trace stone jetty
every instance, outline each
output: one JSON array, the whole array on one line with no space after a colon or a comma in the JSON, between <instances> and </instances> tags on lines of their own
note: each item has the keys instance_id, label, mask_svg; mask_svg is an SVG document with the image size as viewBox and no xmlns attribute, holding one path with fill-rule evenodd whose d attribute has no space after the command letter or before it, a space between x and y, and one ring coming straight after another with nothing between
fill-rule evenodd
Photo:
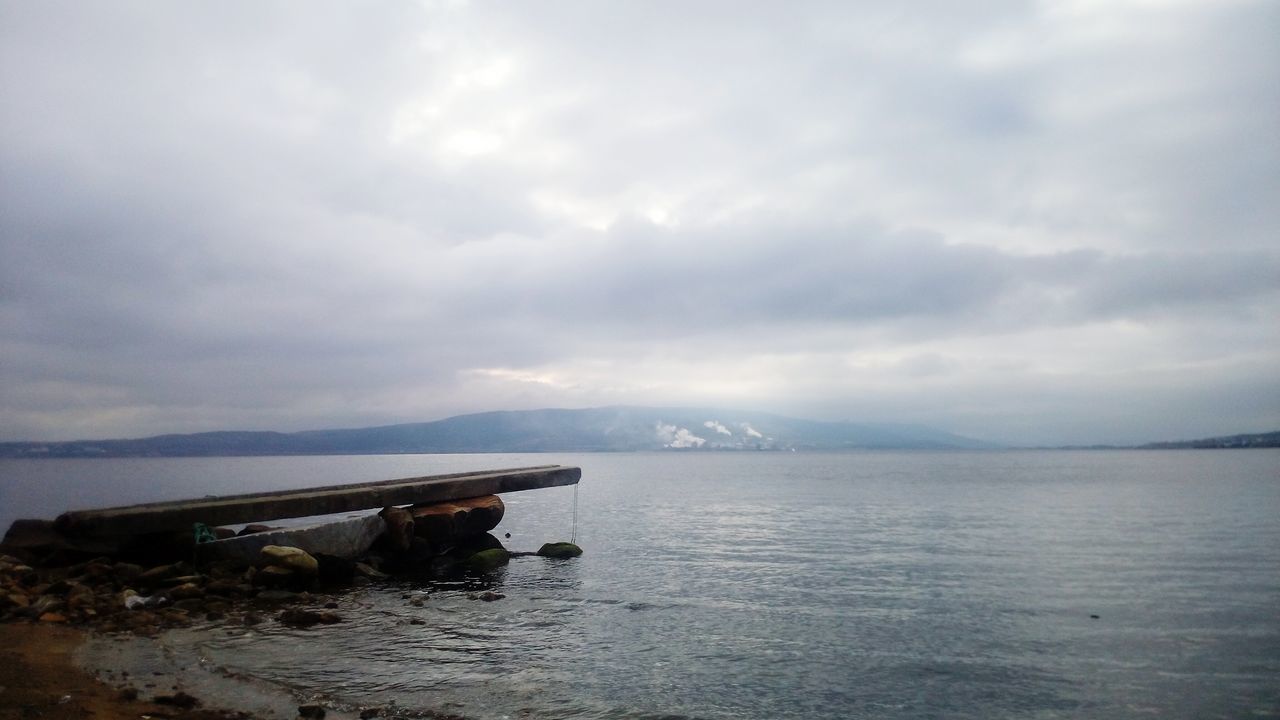
<instances>
[{"instance_id":1,"label":"stone jetty","mask_svg":"<svg viewBox=\"0 0 1280 720\"><path fill-rule=\"evenodd\" d=\"M506 507L497 493L576 484L582 472L576 467L543 466L384 481L380 482L67 512L55 520L16 520L0 542L0 623L33 623L28 642L40 643L52 633L75 633L55 626L84 626L96 632L152 636L179 626L224 627L234 634L263 623L290 627L289 643L305 642L305 633L325 633L365 608L345 588L387 583L413 608L424 608L439 587L454 587L465 576L470 601L502 601L501 578L493 572L524 552L511 554L491 532L503 518ZM135 679L128 671L109 676L131 717L192 717L236 720L248 714L211 711L180 685L178 665L162 683L156 670ZM582 553L576 545L549 542L536 554L551 558L572 558ZM322 704L298 705L297 716L318 719L326 714ZM57 680L58 708L81 694ZM4 662L19 660L9 678L28 674L25 657L10 653ZM271 526L281 520L325 515L306 525ZM392 715L377 706L359 710L361 719ZM409 609L411 625L426 625L419 613ZM572 560L538 558L529 562L560 563ZM84 715L88 705L64 705ZM436 578L451 580L443 586L430 582Z\"/></svg>"},{"instance_id":2,"label":"stone jetty","mask_svg":"<svg viewBox=\"0 0 1280 720\"><path fill-rule=\"evenodd\" d=\"M491 532L503 518L506 509L498 493L576 484L582 475L579 468L550 465L275 492L215 497L65 513L54 520L15 520L0 545L0 620L91 623L107 628L147 631L204 616L221 616L237 608L250 623L262 602L289 601L318 589L374 582L396 572L436 575L490 571L507 563L511 555ZM299 613L295 608L281 614L280 623L300 624L341 622L341 617L324 609ZM307 525L271 527L271 521L333 513L358 513ZM539 553L551 557L571 557L581 549L546 551ZM238 532L225 525L245 525Z\"/></svg>"}]
</instances>

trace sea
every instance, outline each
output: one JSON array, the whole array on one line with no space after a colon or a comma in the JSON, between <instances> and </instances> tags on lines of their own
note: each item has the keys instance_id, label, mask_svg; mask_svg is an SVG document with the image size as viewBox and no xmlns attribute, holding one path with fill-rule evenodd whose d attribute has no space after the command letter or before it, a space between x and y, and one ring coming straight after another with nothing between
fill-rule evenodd
<instances>
[{"instance_id":1,"label":"sea","mask_svg":"<svg viewBox=\"0 0 1280 720\"><path fill-rule=\"evenodd\" d=\"M395 580L343 592L336 598L344 624L296 630L272 622L230 631L220 627L184 636L207 671L250 678L349 710L372 706L469 718L763 718L1280 718L1280 450L1020 451L791 453L705 452L0 461L0 526L19 516L52 517L65 509L553 463L582 467L579 486L509 494L498 535L510 550L536 550L543 542L575 540L586 552L573 561L520 556L498 572L445 581ZM505 594L497 603L471 599L481 589Z\"/></svg>"}]
</instances>

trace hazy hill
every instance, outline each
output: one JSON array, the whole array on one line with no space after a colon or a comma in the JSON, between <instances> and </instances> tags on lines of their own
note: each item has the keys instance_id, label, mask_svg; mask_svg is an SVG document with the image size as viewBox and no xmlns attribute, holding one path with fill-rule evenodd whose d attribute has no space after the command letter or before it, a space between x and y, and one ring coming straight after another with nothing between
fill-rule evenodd
<instances>
[{"instance_id":1,"label":"hazy hill","mask_svg":"<svg viewBox=\"0 0 1280 720\"><path fill-rule=\"evenodd\" d=\"M676 450L820 450L865 448L906 449L983 448L991 445L923 426L810 421L762 413L710 409L615 407L589 409L492 412L459 416L438 421L353 429L320 430L291 433L237 431L171 435L125 440L0 443L0 457L236 456L241 455L427 453Z\"/></svg>"},{"instance_id":2,"label":"hazy hill","mask_svg":"<svg viewBox=\"0 0 1280 720\"><path fill-rule=\"evenodd\" d=\"M1181 441L1150 443L1140 447L1147 449L1218 449L1241 448L1275 448L1280 447L1280 431L1275 432L1246 434Z\"/></svg>"}]
</instances>

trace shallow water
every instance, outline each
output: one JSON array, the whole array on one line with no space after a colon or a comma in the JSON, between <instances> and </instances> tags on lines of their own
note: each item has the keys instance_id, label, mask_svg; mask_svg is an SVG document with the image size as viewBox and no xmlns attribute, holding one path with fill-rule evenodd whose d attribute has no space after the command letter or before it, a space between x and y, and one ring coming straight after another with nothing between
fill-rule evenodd
<instances>
[{"instance_id":1,"label":"shallow water","mask_svg":"<svg viewBox=\"0 0 1280 720\"><path fill-rule=\"evenodd\" d=\"M349 704L440 708L471 717L643 718L1280 717L1280 451L826 453L717 453L52 461L4 464L4 507L66 507L69 488L87 505L189 495L196 485L215 493L557 462L583 466L576 533L587 554L570 562L519 557L505 570L461 584L398 583L352 591L340 599L347 624L299 631L269 623L241 634L210 633L198 644L208 662ZM512 494L499 533L511 532L508 548L524 551L573 534L573 488ZM467 597L482 586L504 592L508 599L487 604ZM403 596L430 592L421 608ZM35 482L41 493L21 496Z\"/></svg>"}]
</instances>

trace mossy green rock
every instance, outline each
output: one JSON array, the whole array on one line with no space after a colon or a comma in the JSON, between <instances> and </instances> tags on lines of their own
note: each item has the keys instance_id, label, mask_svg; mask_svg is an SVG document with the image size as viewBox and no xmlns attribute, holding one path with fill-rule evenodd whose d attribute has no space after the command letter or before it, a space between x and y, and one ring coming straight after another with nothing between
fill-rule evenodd
<instances>
[{"instance_id":1,"label":"mossy green rock","mask_svg":"<svg viewBox=\"0 0 1280 720\"><path fill-rule=\"evenodd\" d=\"M500 548L495 548L482 551L469 556L466 563L469 568L482 571L492 570L505 565L509 562L510 556L507 550Z\"/></svg>"},{"instance_id":2,"label":"mossy green rock","mask_svg":"<svg viewBox=\"0 0 1280 720\"><path fill-rule=\"evenodd\" d=\"M567 542L560 542L558 543L546 543L538 550L537 555L552 558L571 558L579 556L583 553L582 549L575 544Z\"/></svg>"}]
</instances>

